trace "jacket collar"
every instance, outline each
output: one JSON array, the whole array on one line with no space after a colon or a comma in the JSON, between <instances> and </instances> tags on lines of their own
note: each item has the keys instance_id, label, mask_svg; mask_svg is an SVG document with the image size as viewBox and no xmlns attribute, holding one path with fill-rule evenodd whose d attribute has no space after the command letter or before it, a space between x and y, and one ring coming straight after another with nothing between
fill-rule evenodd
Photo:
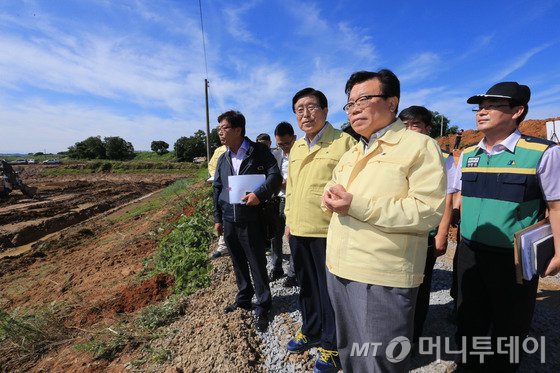
<instances>
[{"instance_id":1,"label":"jacket collar","mask_svg":"<svg viewBox=\"0 0 560 373\"><path fill-rule=\"evenodd\" d=\"M395 144L399 142L402 138L406 130L405 126L401 119L397 118L390 126L386 133L380 137L377 141L384 142L390 144Z\"/></svg>"},{"instance_id":2,"label":"jacket collar","mask_svg":"<svg viewBox=\"0 0 560 373\"><path fill-rule=\"evenodd\" d=\"M318 141L309 151L310 153L320 149L324 145L322 144L327 144L331 143L334 139L335 135L335 130L333 126L327 121L322 129L323 133ZM298 147L302 147L304 146L308 148L308 145L305 139L303 138L298 139L294 145Z\"/></svg>"},{"instance_id":3,"label":"jacket collar","mask_svg":"<svg viewBox=\"0 0 560 373\"><path fill-rule=\"evenodd\" d=\"M393 123L389 125L389 129L379 138L372 144L370 149L366 154L372 154L372 151L378 147L381 142L389 144L395 144L399 143L404 135L405 131L407 130L403 122L398 117ZM364 144L360 140L354 147L354 151L360 152L363 154L363 149Z\"/></svg>"}]
</instances>

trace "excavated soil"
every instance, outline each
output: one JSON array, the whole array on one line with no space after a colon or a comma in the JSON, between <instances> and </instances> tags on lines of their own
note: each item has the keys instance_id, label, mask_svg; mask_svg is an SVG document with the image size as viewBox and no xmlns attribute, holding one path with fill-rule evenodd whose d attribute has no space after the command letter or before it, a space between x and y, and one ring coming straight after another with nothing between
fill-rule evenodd
<instances>
[{"instance_id":1,"label":"excavated soil","mask_svg":"<svg viewBox=\"0 0 560 373\"><path fill-rule=\"evenodd\" d=\"M168 175L102 174L58 175L42 176L41 172L49 167L37 164L15 167L20 170L20 177L27 185L38 188L38 193L32 199L25 196L18 190L11 193L7 199L0 199L0 253L16 247L28 244L44 236L80 222L164 187L185 175L176 174Z\"/></svg>"},{"instance_id":2,"label":"excavated soil","mask_svg":"<svg viewBox=\"0 0 560 373\"><path fill-rule=\"evenodd\" d=\"M122 219L126 212L133 211L139 202L134 202L87 219L50 234L30 246L30 250L17 255L0 258L0 309L9 312L36 309L52 303L66 305L67 313L61 326L68 332L68 339L37 356L23 361L13 356L0 356L0 372L120 372L131 369L131 362L138 357L137 346L127 346L113 361L95 360L89 353L76 351L75 344L88 340L96 333L129 318L140 309L163 300L169 296L174 282L173 276L160 275L139 282L138 275L143 269L145 259L152 257L168 222L176 220L180 215L193 213L193 206L178 207L178 200L172 200L153 212L138 215L132 219ZM190 297L179 331L168 336L181 358L181 365L193 371L261 372L262 356L250 313L234 312L225 316L222 309L233 300L236 286L228 259L217 262L212 274L212 285ZM53 218L89 201L105 204L104 195L116 205L125 203L164 186L180 176L156 175L93 175L46 177L30 173L27 177L22 173L25 182L41 189L37 200L30 200L17 192L0 205L1 227L6 225L33 226L37 220ZM40 219L33 205L38 202L45 206ZM131 191L135 191L134 197L123 197L119 200L119 192L128 196ZM166 367L158 366L152 371L163 371ZM57 205L56 201L63 201L64 209ZM195 184L191 188L200 188L203 184ZM175 365L170 365L170 371L175 371Z\"/></svg>"},{"instance_id":3,"label":"excavated soil","mask_svg":"<svg viewBox=\"0 0 560 373\"><path fill-rule=\"evenodd\" d=\"M128 203L156 191L177 180L189 176L184 174L167 175L129 175L95 174L64 176L41 176L38 168L33 168L32 172L22 171L22 179L29 185L39 187L39 194L32 200L16 192L0 204L0 235L5 257L0 257L0 309L10 312L36 309L52 303L66 305L68 312L64 326L73 332L69 336L72 340L79 337L83 330L95 330L97 325L111 325L122 316L164 299L170 294L174 281L172 276L161 275L138 283L138 274L143 268L143 260L152 256L159 241L159 223L175 218L168 216L172 206L176 214L181 214L174 201L153 212L137 216L132 219L121 219L126 212L133 211L137 203ZM39 362L29 361L27 365L10 365L10 357L0 355L0 371L27 371L37 364L36 371L77 371L73 368L62 368L45 362L56 362L57 349L45 355ZM16 254L11 247L15 243L30 242L46 234L44 238L25 247L22 253ZM73 219L75 213L81 214L79 219ZM88 355L84 355L85 362L92 359Z\"/></svg>"}]
</instances>

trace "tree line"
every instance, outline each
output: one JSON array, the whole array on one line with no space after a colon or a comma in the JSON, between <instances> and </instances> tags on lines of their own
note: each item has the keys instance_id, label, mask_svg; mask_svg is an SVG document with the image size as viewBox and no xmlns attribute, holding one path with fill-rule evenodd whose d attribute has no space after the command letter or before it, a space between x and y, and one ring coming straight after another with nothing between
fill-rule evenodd
<instances>
[{"instance_id":1,"label":"tree line","mask_svg":"<svg viewBox=\"0 0 560 373\"><path fill-rule=\"evenodd\" d=\"M102 140L100 136L91 136L84 140L76 143L68 148L67 156L73 159L96 159L129 160L134 158L136 154L133 145L120 137L106 137ZM184 136L179 138L174 144L173 151L176 160L180 162L192 162L194 158L206 156L206 136L205 132L201 130L197 130L193 135L188 137ZM449 127L450 120L443 115L437 112L432 112L433 116L430 136L436 138L440 136L441 132L441 126L443 123L443 135L458 133L458 126ZM161 140L154 140L151 144L151 150L160 156L169 153L169 144ZM218 135L218 128L216 127L210 131L210 150L211 155L215 149L221 145ZM344 123L342 127L348 126L350 123Z\"/></svg>"},{"instance_id":2,"label":"tree line","mask_svg":"<svg viewBox=\"0 0 560 373\"><path fill-rule=\"evenodd\" d=\"M99 159L122 160L132 160L136 155L133 145L122 138L117 136L101 138L101 136L90 136L84 140L77 142L68 148L66 155L72 159ZM173 151L175 158L180 162L192 162L194 158L199 157L206 156L206 136L205 132L201 130L197 130L191 137L182 136L174 144ZM169 153L169 144L161 140L154 140L151 144L151 150L160 156ZM217 128L213 128L210 134L210 142L211 154L220 144Z\"/></svg>"}]
</instances>

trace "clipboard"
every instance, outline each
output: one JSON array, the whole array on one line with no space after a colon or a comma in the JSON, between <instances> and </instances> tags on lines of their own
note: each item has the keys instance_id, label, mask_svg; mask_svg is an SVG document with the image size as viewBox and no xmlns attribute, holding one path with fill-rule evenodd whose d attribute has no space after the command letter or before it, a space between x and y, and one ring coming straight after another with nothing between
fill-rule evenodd
<instances>
[{"instance_id":1,"label":"clipboard","mask_svg":"<svg viewBox=\"0 0 560 373\"><path fill-rule=\"evenodd\" d=\"M549 219L545 218L530 226L519 231L514 234L514 260L516 271L516 277L517 283L522 284L524 279L527 280L531 280L537 273L537 260L536 253L534 249L534 243L542 240L547 237L552 235ZM540 256L541 263L547 259L543 256ZM552 245L552 251L554 254L554 246Z\"/></svg>"}]
</instances>

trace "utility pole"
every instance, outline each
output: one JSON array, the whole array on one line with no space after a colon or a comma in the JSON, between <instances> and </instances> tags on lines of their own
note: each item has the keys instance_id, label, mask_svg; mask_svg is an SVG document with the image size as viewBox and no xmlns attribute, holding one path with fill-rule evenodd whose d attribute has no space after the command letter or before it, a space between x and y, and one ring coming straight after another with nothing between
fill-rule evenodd
<instances>
[{"instance_id":1,"label":"utility pole","mask_svg":"<svg viewBox=\"0 0 560 373\"><path fill-rule=\"evenodd\" d=\"M443 137L443 128L444 124L443 115L441 115L441 119L440 132L440 137Z\"/></svg>"},{"instance_id":2,"label":"utility pole","mask_svg":"<svg viewBox=\"0 0 560 373\"><path fill-rule=\"evenodd\" d=\"M210 134L209 115L208 94L208 89L209 83L207 79L204 80L205 84L205 98L206 118L206 142L207 158L207 162L209 162L210 158Z\"/></svg>"}]
</instances>

